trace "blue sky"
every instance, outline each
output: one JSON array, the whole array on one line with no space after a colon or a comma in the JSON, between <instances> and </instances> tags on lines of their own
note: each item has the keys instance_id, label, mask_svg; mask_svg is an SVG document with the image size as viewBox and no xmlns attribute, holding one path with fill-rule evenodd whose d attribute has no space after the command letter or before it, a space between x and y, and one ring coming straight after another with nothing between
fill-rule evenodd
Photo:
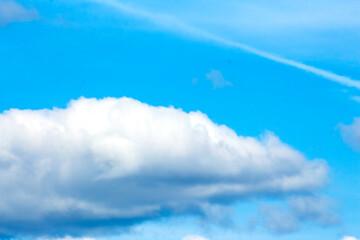
<instances>
[{"instance_id":1,"label":"blue sky","mask_svg":"<svg viewBox=\"0 0 360 240\"><path fill-rule=\"evenodd\" d=\"M0 0L0 195L0 238L27 239L177 239L181 240L254 239L337 239L352 240L360 238L360 186L359 163L360 135L360 58L359 3L355 1L260 1L191 1L51 0L16 1Z\"/></svg>"}]
</instances>

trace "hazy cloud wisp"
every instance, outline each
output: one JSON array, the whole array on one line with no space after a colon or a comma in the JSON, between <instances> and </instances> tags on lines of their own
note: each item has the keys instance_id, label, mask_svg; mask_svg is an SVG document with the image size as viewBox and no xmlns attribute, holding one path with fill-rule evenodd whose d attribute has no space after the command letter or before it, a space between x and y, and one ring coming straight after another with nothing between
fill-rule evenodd
<instances>
[{"instance_id":1,"label":"hazy cloud wisp","mask_svg":"<svg viewBox=\"0 0 360 240\"><path fill-rule=\"evenodd\" d=\"M333 207L330 199L324 197L314 196L299 196L295 197L290 197L287 201L287 208L276 206L266 205L261 208L261 213L265 227L272 232L281 234L293 232L299 229L302 222L312 222L322 226L333 226L340 223L338 216L333 213Z\"/></svg>"},{"instance_id":2,"label":"hazy cloud wisp","mask_svg":"<svg viewBox=\"0 0 360 240\"><path fill-rule=\"evenodd\" d=\"M3 1L0 1L0 27L8 24L14 22L31 21L39 18L39 16L38 12L34 9L27 9L22 6L19 4L11 0L7 0Z\"/></svg>"},{"instance_id":3,"label":"hazy cloud wisp","mask_svg":"<svg viewBox=\"0 0 360 240\"><path fill-rule=\"evenodd\" d=\"M254 48L245 44L229 40L212 34L190 25L182 21L171 15L147 11L140 8L121 3L120 1L112 0L86 0L88 1L106 5L118 10L126 14L147 20L172 32L183 34L191 37L212 42L229 47L236 48L285 65L291 66L296 68L316 75L345 86L360 89L360 81L352 79L348 77L339 75L332 72L289 59L267 52Z\"/></svg>"}]
</instances>

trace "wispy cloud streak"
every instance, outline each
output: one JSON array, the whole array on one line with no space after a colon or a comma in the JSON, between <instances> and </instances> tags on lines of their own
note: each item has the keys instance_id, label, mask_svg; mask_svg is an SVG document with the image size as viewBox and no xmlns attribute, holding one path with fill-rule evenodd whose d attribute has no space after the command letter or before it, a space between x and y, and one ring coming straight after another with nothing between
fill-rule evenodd
<instances>
[{"instance_id":1,"label":"wispy cloud streak","mask_svg":"<svg viewBox=\"0 0 360 240\"><path fill-rule=\"evenodd\" d=\"M160 13L156 13L144 10L137 7L128 5L115 0L89 0L93 2L106 5L124 13L135 17L147 20L161 27L165 28L169 31L186 35L198 39L212 42L217 44L242 50L273 61L279 63L299 69L316 75L337 83L350 87L360 89L360 81L352 79L346 76L339 75L330 71L319 68L296 61L276 55L272 53L260 50L245 44L220 37L190 25L182 21L171 15Z\"/></svg>"},{"instance_id":2,"label":"wispy cloud streak","mask_svg":"<svg viewBox=\"0 0 360 240\"><path fill-rule=\"evenodd\" d=\"M21 5L11 0L6 0L4 1L0 0L0 27L4 27L8 24L14 22L23 22L35 20L40 18L38 17L40 17L36 9L27 9Z\"/></svg>"}]
</instances>

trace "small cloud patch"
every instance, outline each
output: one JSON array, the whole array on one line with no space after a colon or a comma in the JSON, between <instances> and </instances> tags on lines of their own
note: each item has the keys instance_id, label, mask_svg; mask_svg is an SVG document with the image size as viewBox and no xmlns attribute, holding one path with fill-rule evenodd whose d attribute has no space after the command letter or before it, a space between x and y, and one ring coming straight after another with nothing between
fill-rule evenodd
<instances>
[{"instance_id":1,"label":"small cloud patch","mask_svg":"<svg viewBox=\"0 0 360 240\"><path fill-rule=\"evenodd\" d=\"M355 150L358 151L360 151L360 118L358 117L356 118L354 118L354 120L352 124L348 125L343 124L339 124L340 131L343 139L347 144Z\"/></svg>"},{"instance_id":2,"label":"small cloud patch","mask_svg":"<svg viewBox=\"0 0 360 240\"><path fill-rule=\"evenodd\" d=\"M211 81L213 85L214 89L219 88L223 88L227 86L233 86L233 84L225 79L220 71L216 70L211 70L210 72L206 74L206 76L207 80Z\"/></svg>"}]
</instances>

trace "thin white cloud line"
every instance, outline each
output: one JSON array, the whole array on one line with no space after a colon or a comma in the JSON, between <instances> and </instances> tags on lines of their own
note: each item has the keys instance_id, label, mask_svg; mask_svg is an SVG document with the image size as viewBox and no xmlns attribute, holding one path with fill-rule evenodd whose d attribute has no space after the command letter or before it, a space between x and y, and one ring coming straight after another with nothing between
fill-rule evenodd
<instances>
[{"instance_id":1,"label":"thin white cloud line","mask_svg":"<svg viewBox=\"0 0 360 240\"><path fill-rule=\"evenodd\" d=\"M316 75L337 83L350 87L356 88L360 90L360 81L352 79L346 76L342 76L332 72L296 61L275 55L271 53L254 48L248 45L226 39L209 33L185 23L181 21L173 16L159 13L154 13L126 5L115 0L90 0L90 1L109 6L121 11L121 12L148 20L158 25L169 29L172 31L189 34L194 38L199 38L203 40L211 41L218 44L239 49L273 61L279 63L312 73Z\"/></svg>"}]
</instances>

